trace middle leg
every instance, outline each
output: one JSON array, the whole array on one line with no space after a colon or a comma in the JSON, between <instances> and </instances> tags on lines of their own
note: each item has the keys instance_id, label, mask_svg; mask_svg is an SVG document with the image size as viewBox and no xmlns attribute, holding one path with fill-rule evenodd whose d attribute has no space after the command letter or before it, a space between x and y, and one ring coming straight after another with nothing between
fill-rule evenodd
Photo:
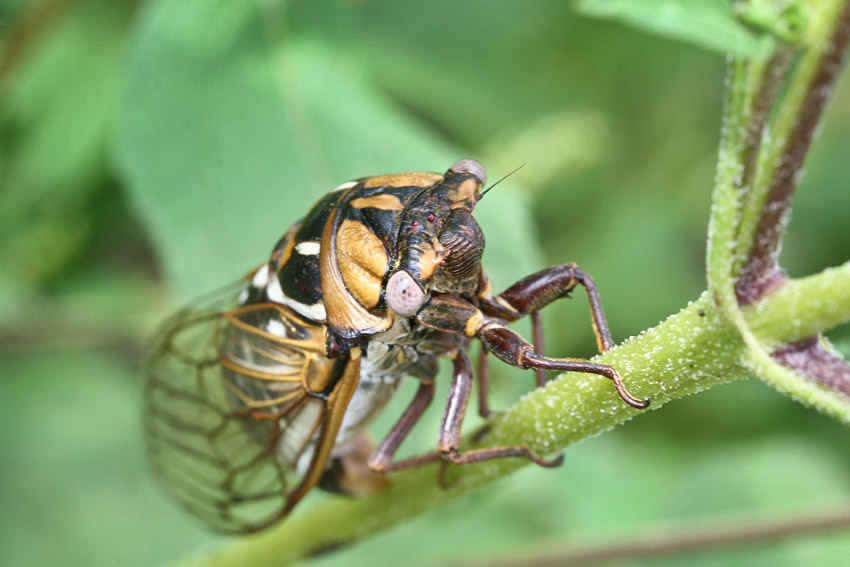
<instances>
[{"instance_id":1,"label":"middle leg","mask_svg":"<svg viewBox=\"0 0 850 567\"><path fill-rule=\"evenodd\" d=\"M459 451L462 425L471 391L472 383L472 370L470 362L464 350L459 350L453 361L454 365L454 374L449 397L442 421L438 445L438 449L444 458L456 464L462 464L509 457L520 457L528 459L541 466L548 467L556 467L563 463L563 455L553 460L546 460L538 456L523 444L472 450L463 452Z\"/></svg>"},{"instance_id":2,"label":"middle leg","mask_svg":"<svg viewBox=\"0 0 850 567\"><path fill-rule=\"evenodd\" d=\"M459 452L461 431L472 387L472 368L468 357L463 349L459 349L453 360L453 379L448 400L441 424L438 446L438 451L399 461L391 462L394 453L423 411L433 392L423 393L423 386L410 406L389 435L370 459L369 464L375 470L382 472L396 471L442 460L457 464L462 464L509 457L522 457L544 467L555 467L563 463L563 455L551 461L543 459L521 444Z\"/></svg>"}]
</instances>

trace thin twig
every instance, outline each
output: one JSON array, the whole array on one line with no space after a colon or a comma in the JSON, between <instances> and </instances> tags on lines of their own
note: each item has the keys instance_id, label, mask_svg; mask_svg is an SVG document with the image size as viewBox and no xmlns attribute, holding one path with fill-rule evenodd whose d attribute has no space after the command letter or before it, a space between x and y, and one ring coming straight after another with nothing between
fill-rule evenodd
<instances>
[{"instance_id":1,"label":"thin twig","mask_svg":"<svg viewBox=\"0 0 850 567\"><path fill-rule=\"evenodd\" d=\"M741 176L736 182L736 186L740 188L749 186L754 180L758 156L761 146L765 127L771 114L774 102L791 59L792 52L787 49L774 55L765 67L760 89L754 100L751 118L747 125L744 153L742 160L744 168Z\"/></svg>"},{"instance_id":2,"label":"thin twig","mask_svg":"<svg viewBox=\"0 0 850 567\"><path fill-rule=\"evenodd\" d=\"M840 508L777 520L773 517L744 521L737 518L732 526L728 521L709 527L694 527L682 530L658 530L627 540L603 542L545 554L502 559L456 561L441 563L441 567L511 567L515 566L538 567L581 565L590 565L616 560L656 559L664 556L695 553L772 541L813 533L821 534L830 531L850 528L850 503Z\"/></svg>"},{"instance_id":3,"label":"thin twig","mask_svg":"<svg viewBox=\"0 0 850 567\"><path fill-rule=\"evenodd\" d=\"M6 48L0 56L0 86L7 75L14 67L17 62L22 59L36 41L49 27L56 19L74 0L44 0L43 2L30 5L20 16L11 27L6 44Z\"/></svg>"},{"instance_id":4,"label":"thin twig","mask_svg":"<svg viewBox=\"0 0 850 567\"><path fill-rule=\"evenodd\" d=\"M833 390L839 391L850 397L850 364L824 347L817 335L808 339L788 345L772 353L772 357L785 367L798 371L807 377Z\"/></svg>"},{"instance_id":5,"label":"thin twig","mask_svg":"<svg viewBox=\"0 0 850 567\"><path fill-rule=\"evenodd\" d=\"M786 141L782 155L776 167L766 201L761 214L747 259L736 284L736 294L741 305L746 305L760 298L778 278L777 258L780 250L781 239L786 226L792 198L800 179L804 161L812 141L821 116L837 78L850 41L850 0L844 6L832 35L822 50L819 63L807 91L797 119Z\"/></svg>"}]
</instances>

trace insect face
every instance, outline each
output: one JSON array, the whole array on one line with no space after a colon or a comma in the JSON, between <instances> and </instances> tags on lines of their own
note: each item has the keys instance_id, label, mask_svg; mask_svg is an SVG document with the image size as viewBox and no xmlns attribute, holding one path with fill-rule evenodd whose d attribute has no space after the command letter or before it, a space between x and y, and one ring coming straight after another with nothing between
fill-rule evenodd
<instances>
[{"instance_id":1,"label":"insect face","mask_svg":"<svg viewBox=\"0 0 850 567\"><path fill-rule=\"evenodd\" d=\"M387 283L386 296L389 307L401 316L411 316L427 299L431 291L450 293L473 293L478 283L478 275L485 242L483 234L472 213L486 179L483 167L473 160L459 160L450 168L441 181L417 196L406 209L397 246L398 269L392 274Z\"/></svg>"}]
</instances>

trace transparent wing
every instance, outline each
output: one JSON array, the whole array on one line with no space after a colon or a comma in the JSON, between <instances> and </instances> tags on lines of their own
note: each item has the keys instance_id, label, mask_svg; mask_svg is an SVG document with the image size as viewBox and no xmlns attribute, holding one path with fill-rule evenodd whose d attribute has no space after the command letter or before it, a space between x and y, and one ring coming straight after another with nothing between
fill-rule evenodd
<instances>
[{"instance_id":1,"label":"transparent wing","mask_svg":"<svg viewBox=\"0 0 850 567\"><path fill-rule=\"evenodd\" d=\"M244 281L183 310L165 323L148 360L145 402L145 430L150 459L157 477L182 505L213 528L224 532L246 532L260 529L280 519L321 476L341 418L350 396L327 395L327 390L338 389L330 382L333 375L355 376L334 367L350 361L331 361L324 357L324 328L309 324L282 305L264 302L239 307L239 297L246 286Z\"/></svg>"}]
</instances>

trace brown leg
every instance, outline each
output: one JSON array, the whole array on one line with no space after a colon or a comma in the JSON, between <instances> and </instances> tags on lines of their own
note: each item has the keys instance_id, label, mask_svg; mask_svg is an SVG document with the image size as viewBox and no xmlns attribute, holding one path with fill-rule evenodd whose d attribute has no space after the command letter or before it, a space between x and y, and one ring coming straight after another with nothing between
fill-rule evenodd
<instances>
[{"instance_id":1,"label":"brown leg","mask_svg":"<svg viewBox=\"0 0 850 567\"><path fill-rule=\"evenodd\" d=\"M491 413L488 400L489 390L489 368L487 356L487 349L482 345L479 352L478 363L478 374L479 390L478 394L479 404L479 415L485 418L489 417Z\"/></svg>"},{"instance_id":2,"label":"brown leg","mask_svg":"<svg viewBox=\"0 0 850 567\"><path fill-rule=\"evenodd\" d=\"M447 404L443 416L437 450L444 453L459 448L462 423L465 415L472 387L472 374L471 365L467 356L463 351L459 351L453 360L454 371Z\"/></svg>"},{"instance_id":3,"label":"brown leg","mask_svg":"<svg viewBox=\"0 0 850 567\"><path fill-rule=\"evenodd\" d=\"M485 313L474 305L460 298L448 296L440 296L432 298L426 306L418 313L417 318L424 325L434 329L477 337L487 349L505 363L524 369L535 368L567 372L571 371L597 374L611 379L620 397L635 408L642 409L649 405L649 400L642 400L631 395L626 389L620 376L614 368L580 359L563 359L549 358L535 352L534 347L518 334L507 327L503 320L485 317ZM596 329L602 346L612 344L603 316L600 311ZM555 297L552 291L546 297L531 288L532 299L536 298L541 301ZM574 275L574 269L567 266Z\"/></svg>"},{"instance_id":4,"label":"brown leg","mask_svg":"<svg viewBox=\"0 0 850 567\"><path fill-rule=\"evenodd\" d=\"M562 456L551 461L543 460L523 445L518 445L474 450L462 453L458 452L462 425L471 391L472 381L471 364L464 350L460 350L453 360L454 374L448 401L442 422L437 452L390 463L392 454L401 441L391 444L389 440L399 427L416 403L416 399L388 437L382 444L370 460L370 465L375 461L379 454L386 455L386 465L381 466L380 471L396 471L442 460L450 461L457 464L461 464L508 457L521 457L526 458L542 466L550 467L559 466L563 460ZM406 431L397 434L403 439L411 427L407 427ZM441 470L441 483L445 483L443 474ZM382 451L386 445L391 450Z\"/></svg>"},{"instance_id":5,"label":"brown leg","mask_svg":"<svg viewBox=\"0 0 850 567\"><path fill-rule=\"evenodd\" d=\"M523 444L516 445L472 450L460 453L455 450L445 454L448 459L455 464L466 464L496 459L515 457L519 457L528 459L540 466L550 468L561 466L564 460L563 454L551 460L546 460L542 459L535 454Z\"/></svg>"},{"instance_id":6,"label":"brown leg","mask_svg":"<svg viewBox=\"0 0 850 567\"><path fill-rule=\"evenodd\" d=\"M487 356L488 350L482 346L479 352L477 373L479 388L478 394L479 408L479 416L486 418L491 415L491 411L488 400L489 386L489 368ZM539 312L536 311L531 314L533 329L534 344L536 352L543 354L543 337L542 318ZM535 369L537 388L546 384L546 370L541 368Z\"/></svg>"},{"instance_id":7,"label":"brown leg","mask_svg":"<svg viewBox=\"0 0 850 567\"><path fill-rule=\"evenodd\" d=\"M563 460L562 456L550 461L545 460L539 457L523 445L518 445L474 450L461 453L458 451L460 443L461 429L471 391L472 381L472 374L471 365L467 356L463 351L459 351L454 360L454 376L450 391L449 399L442 421L438 449L446 458L456 464L462 464L509 457L521 457L529 459L539 465L549 467L559 466Z\"/></svg>"},{"instance_id":8,"label":"brown leg","mask_svg":"<svg viewBox=\"0 0 850 567\"><path fill-rule=\"evenodd\" d=\"M512 330L498 323L491 323L479 329L479 337L491 352L505 362L523 369L532 368L540 368L563 372L579 372L597 374L611 379L620 397L630 405L641 410L649 406L649 399L642 400L635 397L628 392L624 385L620 376L613 367L597 364L586 360L565 358L563 359L549 358L536 353L533 347L518 334Z\"/></svg>"},{"instance_id":9,"label":"brown leg","mask_svg":"<svg viewBox=\"0 0 850 567\"><path fill-rule=\"evenodd\" d=\"M582 285L586 290L590 306L593 329L596 336L599 351L603 352L613 347L614 343L611 336L595 283L590 275L571 263L552 267L528 276L510 287L495 298L489 299L482 298L480 302L481 309L484 314L512 322L528 314L532 314L557 299L567 296L576 285Z\"/></svg>"},{"instance_id":10,"label":"brown leg","mask_svg":"<svg viewBox=\"0 0 850 567\"><path fill-rule=\"evenodd\" d=\"M409 468L414 468L419 466L436 462L443 462L443 457L441 453L437 452L427 453L427 454L398 461L391 463L384 469L381 470L387 473Z\"/></svg>"},{"instance_id":11,"label":"brown leg","mask_svg":"<svg viewBox=\"0 0 850 567\"><path fill-rule=\"evenodd\" d=\"M380 472L396 470L399 463L393 464L392 460L395 453L433 399L434 389L433 381L421 381L418 391L413 400L390 432L370 457L368 462L369 468Z\"/></svg>"},{"instance_id":12,"label":"brown leg","mask_svg":"<svg viewBox=\"0 0 850 567\"><path fill-rule=\"evenodd\" d=\"M544 354L544 342L543 335L542 318L539 311L535 311L531 313L533 341L535 352L542 355ZM536 368L535 371L537 383L537 387L541 387L545 385L546 381L546 370L542 368Z\"/></svg>"}]
</instances>

